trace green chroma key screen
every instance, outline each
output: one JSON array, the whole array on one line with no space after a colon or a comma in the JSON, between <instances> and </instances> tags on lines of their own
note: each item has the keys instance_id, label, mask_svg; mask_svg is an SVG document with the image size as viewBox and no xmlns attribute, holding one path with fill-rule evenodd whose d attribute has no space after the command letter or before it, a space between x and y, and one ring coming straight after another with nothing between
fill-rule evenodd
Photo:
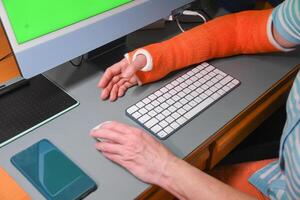
<instances>
[{"instance_id":1,"label":"green chroma key screen","mask_svg":"<svg viewBox=\"0 0 300 200\"><path fill-rule=\"evenodd\" d=\"M119 6L132 1L133 0L2 0L11 24L18 43L21 44L49 33L63 28L91 17L112 9Z\"/></svg>"}]
</instances>

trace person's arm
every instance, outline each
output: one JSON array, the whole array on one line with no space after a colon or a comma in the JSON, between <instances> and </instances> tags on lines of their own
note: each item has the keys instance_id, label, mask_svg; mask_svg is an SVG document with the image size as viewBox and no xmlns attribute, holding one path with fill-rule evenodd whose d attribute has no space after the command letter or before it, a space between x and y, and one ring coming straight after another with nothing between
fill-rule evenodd
<instances>
[{"instance_id":1,"label":"person's arm","mask_svg":"<svg viewBox=\"0 0 300 200\"><path fill-rule=\"evenodd\" d=\"M167 190L180 199L205 199L218 199L243 200L254 199L238 191L197 169L175 156L160 143L154 139L149 135L141 130L134 127L116 122L110 122L102 125L96 129L92 130L91 135L92 137L104 139L104 142L98 142L95 147L102 152L105 157L117 163L125 168L141 180L148 183L157 185Z\"/></svg>"},{"instance_id":2,"label":"person's arm","mask_svg":"<svg viewBox=\"0 0 300 200\"><path fill-rule=\"evenodd\" d=\"M212 20L205 24L201 25L163 42L150 45L143 47L127 54L125 59L109 68L104 74L99 83L99 87L103 89L101 97L103 99L110 98L110 100L114 100L123 95L129 87L138 83L143 84L158 80L165 76L172 71L177 70L190 65L211 59L241 54L250 54L277 51L279 50L271 43L267 31L267 27L272 10L263 10L261 11L249 11L226 15ZM128 85L128 80L132 80Z\"/></svg>"}]
</instances>

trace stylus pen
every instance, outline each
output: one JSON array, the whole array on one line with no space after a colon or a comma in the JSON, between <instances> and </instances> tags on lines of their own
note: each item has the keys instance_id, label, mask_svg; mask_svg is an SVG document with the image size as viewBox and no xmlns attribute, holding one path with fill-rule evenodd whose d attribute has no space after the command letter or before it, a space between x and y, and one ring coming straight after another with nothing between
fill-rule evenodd
<instances>
[{"instance_id":1,"label":"stylus pen","mask_svg":"<svg viewBox=\"0 0 300 200\"><path fill-rule=\"evenodd\" d=\"M0 86L0 96L4 94L12 91L18 88L28 84L30 82L26 79L23 79L19 81L9 85L5 85L5 84Z\"/></svg>"}]
</instances>

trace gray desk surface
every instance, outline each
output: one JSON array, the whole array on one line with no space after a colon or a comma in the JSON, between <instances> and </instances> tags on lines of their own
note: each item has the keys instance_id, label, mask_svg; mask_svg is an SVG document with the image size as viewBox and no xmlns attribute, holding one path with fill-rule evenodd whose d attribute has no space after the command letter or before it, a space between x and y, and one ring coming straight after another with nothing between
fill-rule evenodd
<instances>
[{"instance_id":1,"label":"gray desk surface","mask_svg":"<svg viewBox=\"0 0 300 200\"><path fill-rule=\"evenodd\" d=\"M129 90L125 97L114 103L99 101L100 92L96 87L99 78L103 74L104 68L115 62L118 56L109 56L105 58L100 58L85 64L81 67L75 68L68 64L60 66L53 70L46 73L47 77L56 82L80 102L80 106L0 149L0 165L5 168L26 191L35 199L43 199L42 195L10 164L10 159L13 155L45 137L54 143L98 183L100 188L85 199L133 199L145 190L148 186L117 165L107 160L98 152L94 148L95 140L88 136L89 130L103 121L114 120L137 126L134 122L125 116L125 108L145 96L182 72L178 72L159 82L141 87L136 87ZM293 68L296 64L300 64L300 50L288 54L282 53L251 56L241 56L211 61L212 64L239 79L242 83L239 87L223 98L169 138L163 143L182 159L212 135L257 98ZM134 36L135 41L140 40ZM132 42L133 46L139 45Z\"/></svg>"}]
</instances>

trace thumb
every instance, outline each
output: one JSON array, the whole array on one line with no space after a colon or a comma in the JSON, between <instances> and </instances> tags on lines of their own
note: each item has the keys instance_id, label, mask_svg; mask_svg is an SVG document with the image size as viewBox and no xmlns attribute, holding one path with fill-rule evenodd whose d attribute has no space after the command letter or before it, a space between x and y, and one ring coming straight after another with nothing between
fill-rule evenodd
<instances>
[{"instance_id":1,"label":"thumb","mask_svg":"<svg viewBox=\"0 0 300 200\"><path fill-rule=\"evenodd\" d=\"M127 78L131 78L135 73L135 72L139 70L140 69L138 69L133 65L132 64L128 65L128 66L122 74L122 77Z\"/></svg>"}]
</instances>

